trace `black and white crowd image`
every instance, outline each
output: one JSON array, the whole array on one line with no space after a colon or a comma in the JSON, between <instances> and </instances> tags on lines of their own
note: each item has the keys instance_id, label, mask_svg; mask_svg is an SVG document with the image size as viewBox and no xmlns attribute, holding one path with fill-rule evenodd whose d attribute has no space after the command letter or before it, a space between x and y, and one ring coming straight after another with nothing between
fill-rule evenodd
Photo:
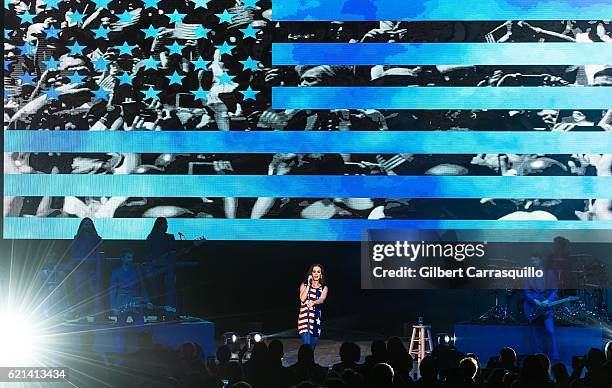
<instances>
[{"instance_id":1,"label":"black and white crowd image","mask_svg":"<svg viewBox=\"0 0 612 388\"><path fill-rule=\"evenodd\" d=\"M271 109L272 88L279 86L474 86L482 87L533 86L559 87L612 86L612 65L499 66L460 65L272 66L271 43L310 42L412 43L467 42L486 44L529 42L559 42L569 46L578 42L612 42L612 23L608 20L573 21L323 22L273 22L270 1L93 0L79 1L9 0L5 15L4 55L4 130L9 131L428 131L588 132L612 131L612 105L610 110L331 110ZM506 176L611 176L612 150L610 154L380 154L375 151L359 154L244 153L234 154L4 152L5 174L142 174L203 175ZM343 219L612 220L612 200L604 198L561 199L544 197L534 189L531 198L388 198L383 191L375 198L346 198L92 197L5 197L4 216L120 218L161 217L216 218Z\"/></svg>"}]
</instances>

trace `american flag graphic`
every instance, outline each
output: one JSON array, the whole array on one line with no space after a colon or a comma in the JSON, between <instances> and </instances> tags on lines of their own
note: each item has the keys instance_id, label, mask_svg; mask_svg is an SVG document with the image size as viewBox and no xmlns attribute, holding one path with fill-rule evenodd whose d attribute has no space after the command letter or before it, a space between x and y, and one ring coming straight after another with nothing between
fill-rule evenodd
<instances>
[{"instance_id":1,"label":"american flag graphic","mask_svg":"<svg viewBox=\"0 0 612 388\"><path fill-rule=\"evenodd\" d=\"M561 229L612 230L612 93L612 24L601 15L612 15L611 0L479 0L458 1L336 0L323 2L288 0L5 0L4 61L4 182L3 237L14 239L71 239L81 218L92 217L103 239L143 239L157 216L169 217L170 232L222 240L359 240L364 230L375 228L512 230L501 238L516 239L519 234Z\"/></svg>"}]
</instances>

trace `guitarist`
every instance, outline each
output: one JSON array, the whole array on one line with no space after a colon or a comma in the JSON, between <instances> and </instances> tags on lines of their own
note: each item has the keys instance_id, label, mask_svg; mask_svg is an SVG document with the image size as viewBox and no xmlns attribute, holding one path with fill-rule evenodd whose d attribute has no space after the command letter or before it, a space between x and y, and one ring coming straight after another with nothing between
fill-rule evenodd
<instances>
[{"instance_id":1,"label":"guitarist","mask_svg":"<svg viewBox=\"0 0 612 388\"><path fill-rule=\"evenodd\" d=\"M176 287L176 268L195 264L186 262L177 262L177 259L190 252L193 248L201 246L207 239L202 236L194 240L191 246L184 248L177 252L176 242L173 234L167 233L168 226L167 219L163 217L159 217L155 221L152 229L145 242L145 261L141 263L150 292L151 297L154 303L164 305L167 312L172 312L176 313L177 302ZM183 234L178 232L180 238ZM162 284L164 292L162 293Z\"/></svg>"},{"instance_id":2,"label":"guitarist","mask_svg":"<svg viewBox=\"0 0 612 388\"><path fill-rule=\"evenodd\" d=\"M526 278L525 293L526 299L524 308L527 316L534 316L530 322L533 327L533 335L537 353L545 353L549 356L551 360L558 360L559 356L558 351L557 339L555 333L553 308L549 305L557 299L557 292L558 282L554 272L545 268L543 260L540 254L534 253L531 258L532 267L542 270L545 275L541 278ZM550 345L549 351L544 352L544 338Z\"/></svg>"},{"instance_id":3,"label":"guitarist","mask_svg":"<svg viewBox=\"0 0 612 388\"><path fill-rule=\"evenodd\" d=\"M175 268L177 253L176 243L174 235L167 233L168 226L166 218L159 216L155 221L152 229L146 240L145 251L145 256L152 264L145 267L146 277L151 291L151 296L156 304L163 304L175 308L177 307L176 288L176 272ZM165 298L160 302L162 296L161 289L163 283Z\"/></svg>"}]
</instances>

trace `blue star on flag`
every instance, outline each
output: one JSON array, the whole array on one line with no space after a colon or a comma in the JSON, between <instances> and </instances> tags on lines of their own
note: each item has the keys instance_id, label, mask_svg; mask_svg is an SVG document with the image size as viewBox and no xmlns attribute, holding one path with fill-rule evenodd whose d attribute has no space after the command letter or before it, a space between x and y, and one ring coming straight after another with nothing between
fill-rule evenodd
<instances>
[{"instance_id":1,"label":"blue star on flag","mask_svg":"<svg viewBox=\"0 0 612 388\"><path fill-rule=\"evenodd\" d=\"M94 39L108 39L108 34L110 31L111 30L103 27L104 26L100 26L96 29L92 29L91 31L95 33Z\"/></svg>"},{"instance_id":2,"label":"blue star on flag","mask_svg":"<svg viewBox=\"0 0 612 388\"><path fill-rule=\"evenodd\" d=\"M96 9L102 8L104 9L108 9L108 4L113 0L92 0L95 4L96 5Z\"/></svg>"},{"instance_id":3,"label":"blue star on flag","mask_svg":"<svg viewBox=\"0 0 612 388\"><path fill-rule=\"evenodd\" d=\"M59 96L59 94L56 90L54 86L52 86L47 90L43 90L43 94L45 95L46 99L51 100L57 100Z\"/></svg>"},{"instance_id":4,"label":"blue star on flag","mask_svg":"<svg viewBox=\"0 0 612 388\"><path fill-rule=\"evenodd\" d=\"M258 68L258 63L259 65L260 61L254 59L249 56L246 60L242 61L238 61L243 65L244 70L251 70L256 71Z\"/></svg>"},{"instance_id":5,"label":"blue star on flag","mask_svg":"<svg viewBox=\"0 0 612 388\"><path fill-rule=\"evenodd\" d=\"M175 70L173 74L165 77L169 79L169 85L175 84L182 85L182 79L186 77L178 74L176 70Z\"/></svg>"},{"instance_id":6,"label":"blue star on flag","mask_svg":"<svg viewBox=\"0 0 612 388\"><path fill-rule=\"evenodd\" d=\"M152 26L154 25L148 25L150 26L146 29L141 29L145 34L145 39L150 38L156 38L159 32L159 29L154 27Z\"/></svg>"},{"instance_id":7,"label":"blue star on flag","mask_svg":"<svg viewBox=\"0 0 612 388\"><path fill-rule=\"evenodd\" d=\"M220 24L225 23L231 23L234 16L235 15L231 13L230 14L226 8L223 13L219 14L214 14L219 18L219 22Z\"/></svg>"},{"instance_id":8,"label":"blue star on flag","mask_svg":"<svg viewBox=\"0 0 612 388\"><path fill-rule=\"evenodd\" d=\"M59 9L59 3L63 0L45 0L45 3L46 9Z\"/></svg>"},{"instance_id":9,"label":"blue star on flag","mask_svg":"<svg viewBox=\"0 0 612 388\"><path fill-rule=\"evenodd\" d=\"M148 8L153 8L158 9L158 3L162 0L143 0L144 6L145 4L145 9Z\"/></svg>"},{"instance_id":10,"label":"blue star on flag","mask_svg":"<svg viewBox=\"0 0 612 388\"><path fill-rule=\"evenodd\" d=\"M256 4L258 0L243 0L241 1L242 3L244 8L255 8L257 7Z\"/></svg>"},{"instance_id":11,"label":"blue star on flag","mask_svg":"<svg viewBox=\"0 0 612 388\"><path fill-rule=\"evenodd\" d=\"M185 18L186 14L177 13L179 12L175 9L173 13L167 15L172 23L183 23L183 19Z\"/></svg>"},{"instance_id":12,"label":"blue star on flag","mask_svg":"<svg viewBox=\"0 0 612 388\"><path fill-rule=\"evenodd\" d=\"M83 49L84 49L88 46L84 46L80 45L76 40L72 45L67 45L66 47L70 49L70 54L75 55L83 55Z\"/></svg>"},{"instance_id":13,"label":"blue star on flag","mask_svg":"<svg viewBox=\"0 0 612 388\"><path fill-rule=\"evenodd\" d=\"M110 62L107 60L102 56L101 56L96 59L97 60L92 61L93 65L94 65L94 69L100 71L104 71L108 69L108 66Z\"/></svg>"},{"instance_id":14,"label":"blue star on flag","mask_svg":"<svg viewBox=\"0 0 612 388\"><path fill-rule=\"evenodd\" d=\"M215 45L216 48L220 50L220 54L222 55L225 54L229 54L231 55L232 50L237 46L233 45L229 45L226 40L222 45Z\"/></svg>"},{"instance_id":15,"label":"blue star on flag","mask_svg":"<svg viewBox=\"0 0 612 388\"><path fill-rule=\"evenodd\" d=\"M76 70L72 75L68 76L67 76L72 84L82 84L85 77L85 76L80 75Z\"/></svg>"},{"instance_id":16,"label":"blue star on flag","mask_svg":"<svg viewBox=\"0 0 612 388\"><path fill-rule=\"evenodd\" d=\"M119 51L119 55L126 55L131 56L133 55L132 52L136 45L129 45L125 40L121 46L115 46Z\"/></svg>"},{"instance_id":17,"label":"blue star on flag","mask_svg":"<svg viewBox=\"0 0 612 388\"><path fill-rule=\"evenodd\" d=\"M243 34L243 38L245 39L251 37L256 39L256 33L260 31L259 29L255 29L250 23L247 28L241 29L240 30Z\"/></svg>"},{"instance_id":18,"label":"blue star on flag","mask_svg":"<svg viewBox=\"0 0 612 388\"><path fill-rule=\"evenodd\" d=\"M159 100L159 96L157 95L161 92L160 90L156 90L151 86L150 85L148 90L141 91L145 96L144 100L145 99Z\"/></svg>"},{"instance_id":19,"label":"blue star on flag","mask_svg":"<svg viewBox=\"0 0 612 388\"><path fill-rule=\"evenodd\" d=\"M207 9L207 7L208 3L212 0L189 0L195 4L195 9L199 8L203 8Z\"/></svg>"},{"instance_id":20,"label":"blue star on flag","mask_svg":"<svg viewBox=\"0 0 612 388\"><path fill-rule=\"evenodd\" d=\"M83 20L85 15L81 14L78 10L72 12L72 14L68 14L67 17L68 17L70 22L73 23L83 23Z\"/></svg>"},{"instance_id":21,"label":"blue star on flag","mask_svg":"<svg viewBox=\"0 0 612 388\"><path fill-rule=\"evenodd\" d=\"M128 85L132 85L132 82L134 78L134 76L124 71L122 75L117 76L117 78L119 81L119 85L128 84Z\"/></svg>"},{"instance_id":22,"label":"blue star on flag","mask_svg":"<svg viewBox=\"0 0 612 388\"><path fill-rule=\"evenodd\" d=\"M145 70L151 69L155 70L157 69L160 62L161 61L157 60L151 56L150 57L141 61L145 66Z\"/></svg>"},{"instance_id":23,"label":"blue star on flag","mask_svg":"<svg viewBox=\"0 0 612 388\"><path fill-rule=\"evenodd\" d=\"M204 26L201 25L197 27L194 32L195 33L195 37L196 39L203 38L207 38L208 33L212 30L209 29L204 27Z\"/></svg>"},{"instance_id":24,"label":"blue star on flag","mask_svg":"<svg viewBox=\"0 0 612 388\"><path fill-rule=\"evenodd\" d=\"M21 19L21 23L19 24L23 24L27 23L34 24L33 19L36 15L37 14L33 14L28 11L26 11L26 12L17 16Z\"/></svg>"},{"instance_id":25,"label":"blue star on flag","mask_svg":"<svg viewBox=\"0 0 612 388\"><path fill-rule=\"evenodd\" d=\"M34 83L33 81L35 77L33 76L26 70L23 75L19 77L22 86L23 85L34 85Z\"/></svg>"},{"instance_id":26,"label":"blue star on flag","mask_svg":"<svg viewBox=\"0 0 612 388\"><path fill-rule=\"evenodd\" d=\"M193 98L198 99L200 99L204 101L206 101L208 97L209 91L207 91L203 90L201 86L195 91L191 91L192 95L193 93L195 97Z\"/></svg>"},{"instance_id":27,"label":"blue star on flag","mask_svg":"<svg viewBox=\"0 0 612 388\"><path fill-rule=\"evenodd\" d=\"M52 24L49 28L43 30L43 31L46 35L46 39L55 38L59 38L59 35L58 35L61 30L56 29Z\"/></svg>"},{"instance_id":28,"label":"blue star on flag","mask_svg":"<svg viewBox=\"0 0 612 388\"><path fill-rule=\"evenodd\" d=\"M25 41L23 45L18 45L17 48L19 48L20 52L20 55L33 55L34 53L35 46Z\"/></svg>"},{"instance_id":29,"label":"blue star on flag","mask_svg":"<svg viewBox=\"0 0 612 388\"><path fill-rule=\"evenodd\" d=\"M42 61L45 65L45 68L48 70L54 70L58 68L60 63L60 62L53 57L49 58L51 59L46 60L42 60Z\"/></svg>"},{"instance_id":30,"label":"blue star on flag","mask_svg":"<svg viewBox=\"0 0 612 388\"><path fill-rule=\"evenodd\" d=\"M243 94L244 100L246 100L251 99L256 100L256 95L260 92L254 90L249 86L245 91L241 91L239 92Z\"/></svg>"},{"instance_id":31,"label":"blue star on flag","mask_svg":"<svg viewBox=\"0 0 612 388\"><path fill-rule=\"evenodd\" d=\"M190 61L195 65L195 70L201 69L204 70L208 70L208 67L209 61L204 60L201 56L196 60L194 61L195 60Z\"/></svg>"},{"instance_id":32,"label":"blue star on flag","mask_svg":"<svg viewBox=\"0 0 612 388\"><path fill-rule=\"evenodd\" d=\"M185 46L183 45L179 45L177 41L176 41L171 45L166 45L165 47L169 49L169 55L178 54L178 55L182 55L182 50L183 50Z\"/></svg>"},{"instance_id":33,"label":"blue star on flag","mask_svg":"<svg viewBox=\"0 0 612 388\"><path fill-rule=\"evenodd\" d=\"M232 81L235 76L231 76L226 72L228 71L224 71L223 74L215 76L220 81L221 85L232 85L233 83Z\"/></svg>"},{"instance_id":34,"label":"blue star on flag","mask_svg":"<svg viewBox=\"0 0 612 388\"><path fill-rule=\"evenodd\" d=\"M129 12L126 9L123 13L116 15L119 19L119 22L122 23L131 23L133 20L133 15Z\"/></svg>"},{"instance_id":35,"label":"blue star on flag","mask_svg":"<svg viewBox=\"0 0 612 388\"><path fill-rule=\"evenodd\" d=\"M97 100L104 100L108 101L109 96L107 95L109 94L108 91L107 91L101 87L100 87L96 90L92 90L92 92L94 95L94 99Z\"/></svg>"}]
</instances>

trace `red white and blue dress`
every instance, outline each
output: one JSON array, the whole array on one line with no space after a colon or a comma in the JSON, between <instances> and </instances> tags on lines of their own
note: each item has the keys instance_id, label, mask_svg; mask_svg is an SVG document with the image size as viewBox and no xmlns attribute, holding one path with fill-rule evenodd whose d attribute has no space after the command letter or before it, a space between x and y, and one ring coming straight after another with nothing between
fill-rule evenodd
<instances>
[{"instance_id":1,"label":"red white and blue dress","mask_svg":"<svg viewBox=\"0 0 612 388\"><path fill-rule=\"evenodd\" d=\"M320 337L321 333L321 305L317 304L309 310L305 301L301 303L298 319L298 330L299 334L308 333L313 337ZM314 301L320 298L323 290L325 286L320 286L317 288L309 287L309 292L307 300Z\"/></svg>"}]
</instances>

